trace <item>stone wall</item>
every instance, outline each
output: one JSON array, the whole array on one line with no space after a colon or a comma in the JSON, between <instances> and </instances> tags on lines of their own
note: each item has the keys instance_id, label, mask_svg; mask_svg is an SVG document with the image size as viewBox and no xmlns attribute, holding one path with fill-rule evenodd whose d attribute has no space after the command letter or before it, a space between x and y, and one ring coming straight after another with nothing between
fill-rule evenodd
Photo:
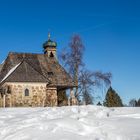
<instances>
[{"instance_id":1,"label":"stone wall","mask_svg":"<svg viewBox=\"0 0 140 140\"><path fill-rule=\"evenodd\" d=\"M51 88L46 88L46 83L18 83L14 82L16 83L6 83L3 85L6 90L5 102L5 106L8 107L35 107L52 106L57 106L57 89L55 87ZM2 107L4 103L4 97L0 97L0 106ZM28 97L25 93L26 88L29 92L29 96Z\"/></svg>"}]
</instances>

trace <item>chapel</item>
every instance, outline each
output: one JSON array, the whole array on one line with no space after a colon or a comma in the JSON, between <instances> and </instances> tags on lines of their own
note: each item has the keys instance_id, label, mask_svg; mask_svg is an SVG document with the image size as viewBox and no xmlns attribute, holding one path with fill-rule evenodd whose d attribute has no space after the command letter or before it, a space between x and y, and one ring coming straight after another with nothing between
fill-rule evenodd
<instances>
[{"instance_id":1,"label":"chapel","mask_svg":"<svg viewBox=\"0 0 140 140\"><path fill-rule=\"evenodd\" d=\"M60 92L69 89L69 98L68 105L76 105L77 103L76 99L73 92L73 87L74 89L75 85L71 77L64 68L60 65L58 60L57 57L57 44L56 42L51 40L50 38L50 34L48 35L48 39L43 45L43 54L27 53L9 52L9 53L5 61L1 64L0 65L0 107L41 107L54 106L58 106L58 96Z\"/></svg>"}]
</instances>

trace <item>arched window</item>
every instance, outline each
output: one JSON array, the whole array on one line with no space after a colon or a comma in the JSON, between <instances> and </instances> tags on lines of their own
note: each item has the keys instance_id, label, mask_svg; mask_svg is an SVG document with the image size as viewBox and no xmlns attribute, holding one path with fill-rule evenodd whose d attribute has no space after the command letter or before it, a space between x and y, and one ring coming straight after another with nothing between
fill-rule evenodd
<instances>
[{"instance_id":1,"label":"arched window","mask_svg":"<svg viewBox=\"0 0 140 140\"><path fill-rule=\"evenodd\" d=\"M29 89L25 89L25 96L29 96Z\"/></svg>"},{"instance_id":2,"label":"arched window","mask_svg":"<svg viewBox=\"0 0 140 140\"><path fill-rule=\"evenodd\" d=\"M10 94L11 92L11 87L9 85L7 88L7 93Z\"/></svg>"}]
</instances>

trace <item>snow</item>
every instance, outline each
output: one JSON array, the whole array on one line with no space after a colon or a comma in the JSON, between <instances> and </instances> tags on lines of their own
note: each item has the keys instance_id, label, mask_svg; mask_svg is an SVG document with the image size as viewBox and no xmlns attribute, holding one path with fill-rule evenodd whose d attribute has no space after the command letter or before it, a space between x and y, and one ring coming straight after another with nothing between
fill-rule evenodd
<instances>
[{"instance_id":1,"label":"snow","mask_svg":"<svg viewBox=\"0 0 140 140\"><path fill-rule=\"evenodd\" d=\"M0 63L3 64L5 63L5 60L4 60Z\"/></svg>"},{"instance_id":2,"label":"snow","mask_svg":"<svg viewBox=\"0 0 140 140\"><path fill-rule=\"evenodd\" d=\"M95 106L73 106L69 107L64 107L42 108L0 108L0 140L140 140L140 108L126 108L128 107L120 108L110 108Z\"/></svg>"},{"instance_id":3,"label":"snow","mask_svg":"<svg viewBox=\"0 0 140 140\"><path fill-rule=\"evenodd\" d=\"M15 66L10 70L9 71L6 75L1 81L0 83L4 81L9 75L15 71L15 69L22 63L20 63Z\"/></svg>"}]
</instances>

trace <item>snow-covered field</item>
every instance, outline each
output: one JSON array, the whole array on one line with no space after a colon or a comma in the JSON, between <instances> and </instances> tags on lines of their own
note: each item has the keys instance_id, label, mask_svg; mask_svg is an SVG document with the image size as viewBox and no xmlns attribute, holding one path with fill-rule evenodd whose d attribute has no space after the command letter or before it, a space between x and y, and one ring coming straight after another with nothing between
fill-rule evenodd
<instances>
[{"instance_id":1,"label":"snow-covered field","mask_svg":"<svg viewBox=\"0 0 140 140\"><path fill-rule=\"evenodd\" d=\"M71 106L73 107L43 108L12 108L0 109L0 140L140 140L140 108L109 108L93 106Z\"/></svg>"}]
</instances>

